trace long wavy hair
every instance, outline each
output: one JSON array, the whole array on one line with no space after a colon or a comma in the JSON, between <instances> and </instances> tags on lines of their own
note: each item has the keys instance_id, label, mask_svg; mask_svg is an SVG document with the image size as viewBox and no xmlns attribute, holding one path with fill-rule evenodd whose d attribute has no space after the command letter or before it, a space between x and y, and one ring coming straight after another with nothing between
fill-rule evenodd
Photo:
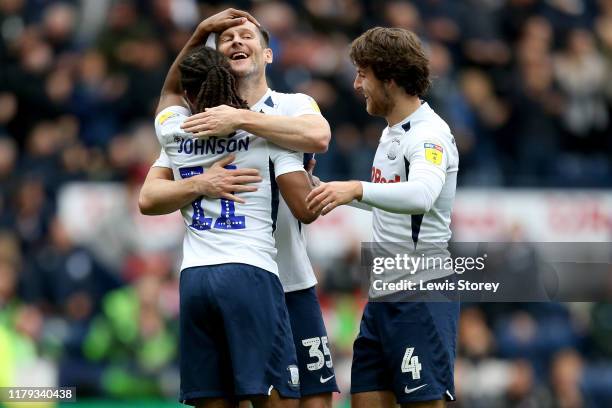
<instances>
[{"instance_id":1,"label":"long wavy hair","mask_svg":"<svg viewBox=\"0 0 612 408\"><path fill-rule=\"evenodd\" d=\"M238 95L236 78L232 72L227 57L218 51L205 46L200 46L193 50L180 62L179 67L181 75L181 83L189 98L195 106L197 112L202 112L207 108L223 105L227 105L236 108L248 109L248 104Z\"/></svg>"}]
</instances>

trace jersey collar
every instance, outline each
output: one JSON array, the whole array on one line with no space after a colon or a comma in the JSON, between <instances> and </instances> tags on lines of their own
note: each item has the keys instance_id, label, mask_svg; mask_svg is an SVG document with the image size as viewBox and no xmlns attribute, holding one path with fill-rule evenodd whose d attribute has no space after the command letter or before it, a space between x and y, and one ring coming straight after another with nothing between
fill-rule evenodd
<instances>
[{"instance_id":1,"label":"jersey collar","mask_svg":"<svg viewBox=\"0 0 612 408\"><path fill-rule=\"evenodd\" d=\"M426 101L421 101L421 106L407 117L398 123L388 128L394 131L402 130L407 133L411 127L411 122L416 120L427 113L431 109Z\"/></svg>"},{"instance_id":2,"label":"jersey collar","mask_svg":"<svg viewBox=\"0 0 612 408\"><path fill-rule=\"evenodd\" d=\"M250 109L250 110L255 111L260 111L266 108L266 107L270 107L274 108L275 104L272 98L272 91L269 87L266 92Z\"/></svg>"}]
</instances>

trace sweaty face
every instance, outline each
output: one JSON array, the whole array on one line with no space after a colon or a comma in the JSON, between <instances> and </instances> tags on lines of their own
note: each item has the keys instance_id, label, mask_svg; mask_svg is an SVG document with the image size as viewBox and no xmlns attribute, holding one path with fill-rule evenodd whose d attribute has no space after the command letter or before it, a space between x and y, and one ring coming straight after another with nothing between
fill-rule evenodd
<instances>
[{"instance_id":1,"label":"sweaty face","mask_svg":"<svg viewBox=\"0 0 612 408\"><path fill-rule=\"evenodd\" d=\"M231 67L237 77L244 77L256 75L265 75L265 64L272 62L272 54L270 48L264 48L261 41L258 28L248 20L246 23L230 28L220 33L218 40L218 50L229 58Z\"/></svg>"},{"instance_id":2,"label":"sweaty face","mask_svg":"<svg viewBox=\"0 0 612 408\"><path fill-rule=\"evenodd\" d=\"M386 87L385 83L377 78L371 68L358 68L354 84L354 89L358 92L363 94L366 101L366 109L369 114L373 116L378 116L385 117L392 110L392 101Z\"/></svg>"}]
</instances>

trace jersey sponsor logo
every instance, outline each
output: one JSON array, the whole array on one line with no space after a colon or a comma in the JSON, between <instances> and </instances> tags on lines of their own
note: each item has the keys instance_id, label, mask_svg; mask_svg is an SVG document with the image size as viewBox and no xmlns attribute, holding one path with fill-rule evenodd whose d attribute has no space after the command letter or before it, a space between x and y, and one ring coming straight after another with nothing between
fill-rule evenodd
<instances>
[{"instance_id":1,"label":"jersey sponsor logo","mask_svg":"<svg viewBox=\"0 0 612 408\"><path fill-rule=\"evenodd\" d=\"M219 154L245 151L249 151L250 137L246 137L241 139L225 138L220 138L212 137L208 139L200 139L182 138L181 136L177 153L181 154L192 155Z\"/></svg>"},{"instance_id":2,"label":"jersey sponsor logo","mask_svg":"<svg viewBox=\"0 0 612 408\"><path fill-rule=\"evenodd\" d=\"M374 166L372 168L371 177L371 181L375 183L394 183L402 181L399 175L395 175L392 179L390 178L388 179L382 176L382 171Z\"/></svg>"},{"instance_id":3,"label":"jersey sponsor logo","mask_svg":"<svg viewBox=\"0 0 612 408\"><path fill-rule=\"evenodd\" d=\"M173 117L175 117L179 115L179 114L175 112L170 111L160 115L160 116L158 120L159 124L160 125L161 125L169 119Z\"/></svg>"},{"instance_id":4,"label":"jersey sponsor logo","mask_svg":"<svg viewBox=\"0 0 612 408\"><path fill-rule=\"evenodd\" d=\"M442 161L443 153L443 149L441 146L431 143L424 143L425 153L425 159L430 162L436 165L440 165Z\"/></svg>"},{"instance_id":5,"label":"jersey sponsor logo","mask_svg":"<svg viewBox=\"0 0 612 408\"><path fill-rule=\"evenodd\" d=\"M409 389L406 385L404 391L406 394L410 394L418 390L427 386L429 384L423 384L423 385Z\"/></svg>"}]
</instances>

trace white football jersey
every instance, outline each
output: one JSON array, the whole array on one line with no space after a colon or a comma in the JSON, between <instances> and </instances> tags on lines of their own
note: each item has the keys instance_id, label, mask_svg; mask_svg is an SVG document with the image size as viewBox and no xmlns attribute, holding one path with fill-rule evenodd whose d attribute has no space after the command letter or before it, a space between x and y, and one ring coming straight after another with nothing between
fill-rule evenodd
<instances>
[{"instance_id":1,"label":"white football jersey","mask_svg":"<svg viewBox=\"0 0 612 408\"><path fill-rule=\"evenodd\" d=\"M283 149L249 133L241 130L227 138L194 139L192 135L181 130L180 126L191 113L185 107L173 106L160 112L155 119L156 134L162 146L161 154L154 166L171 168L176 181L203 173L215 162L231 153L237 155L235 160L228 168L258 168L263 181L259 183L257 192L238 193L247 203L241 204L227 200L202 197L181 209L187 231L183 243L183 258L181 270L189 267L230 263L244 263L267 270L278 275L278 269L275 261L276 251L273 231L277 213L279 192L275 182L276 176L296 171L304 171L301 154ZM268 96L264 96L255 108L264 103Z\"/></svg>"},{"instance_id":2,"label":"white football jersey","mask_svg":"<svg viewBox=\"0 0 612 408\"><path fill-rule=\"evenodd\" d=\"M451 237L451 211L455 196L459 159L457 148L449 127L425 102L416 111L396 125L384 129L382 133L372 167L371 181L375 183L386 183L405 182L410 180L410 165L416 163L425 164L431 167L444 181L442 189L429 212L422 214L403 214L393 213L372 207L373 219L373 241L379 243L411 243L412 250L427 248L426 252L430 254L432 248L441 249L440 253L446 253L446 246ZM446 270L421 271L418 277L425 280L440 278L453 272Z\"/></svg>"},{"instance_id":3,"label":"white football jersey","mask_svg":"<svg viewBox=\"0 0 612 408\"><path fill-rule=\"evenodd\" d=\"M426 214L397 214L372 207L373 238L380 255L393 257L397 254L405 254L416 258L423 256L433 259L444 259L450 255L447 248L451 235L450 224L459 167L459 156L454 138L447 124L424 102L416 111L396 125L385 128L382 133L372 168L372 183L396 183L410 181L410 164L426 165L434 171L434 177L440 177L444 182L440 194ZM392 282L403 280L425 281L442 278L453 273L451 269L424 266L418 268L415 275L403 270L389 271L385 277L387 281ZM371 298L381 297L394 291L375 290L371 287L369 293ZM389 245L393 243L400 245Z\"/></svg>"},{"instance_id":4,"label":"white football jersey","mask_svg":"<svg viewBox=\"0 0 612 408\"><path fill-rule=\"evenodd\" d=\"M419 162L428 164L445 179L441 192L428 213L417 215L395 214L373 207L373 237L375 242L412 242L447 243L451 236L450 224L451 220L451 211L455 195L459 159L455 141L447 124L431 109L427 103L423 103L413 114L394 126L384 128L373 163L371 181L375 183L383 183L404 182L409 180L410 164Z\"/></svg>"},{"instance_id":5,"label":"white football jersey","mask_svg":"<svg viewBox=\"0 0 612 408\"><path fill-rule=\"evenodd\" d=\"M279 276L285 292L290 292L310 288L317 283L306 249L306 240L303 226L292 214L284 200L280 196L278 215L275 233L277 253L276 259L279 269ZM268 90L262 102L255 105L252 110L271 115L296 116L308 114L315 114L320 115L320 111L316 103L311 97L304 94L287 94ZM303 158L303 153L299 156Z\"/></svg>"}]
</instances>

